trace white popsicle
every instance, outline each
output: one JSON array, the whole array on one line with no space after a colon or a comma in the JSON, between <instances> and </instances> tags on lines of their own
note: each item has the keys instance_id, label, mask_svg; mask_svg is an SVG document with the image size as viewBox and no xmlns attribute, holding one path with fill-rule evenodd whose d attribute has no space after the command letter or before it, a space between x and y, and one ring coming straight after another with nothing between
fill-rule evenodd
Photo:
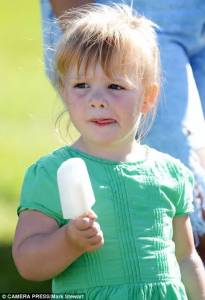
<instances>
[{"instance_id":1,"label":"white popsicle","mask_svg":"<svg viewBox=\"0 0 205 300\"><path fill-rule=\"evenodd\" d=\"M73 219L88 211L92 207L95 202L95 198L91 184L89 176L85 162L80 158L70 158L62 163L57 172L57 179L63 215L64 219Z\"/></svg>"}]
</instances>

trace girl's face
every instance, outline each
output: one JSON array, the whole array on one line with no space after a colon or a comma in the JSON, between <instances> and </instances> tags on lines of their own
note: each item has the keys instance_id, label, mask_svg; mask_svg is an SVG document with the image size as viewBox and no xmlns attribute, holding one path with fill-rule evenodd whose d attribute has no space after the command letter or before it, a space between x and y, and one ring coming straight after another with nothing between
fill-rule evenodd
<instances>
[{"instance_id":1,"label":"girl's face","mask_svg":"<svg viewBox=\"0 0 205 300\"><path fill-rule=\"evenodd\" d=\"M136 85L132 85L123 77L117 76L113 79L109 79L104 73L100 64L97 64L96 68L89 66L85 77L82 67L78 76L77 71L74 67L65 78L62 95L69 111L71 120L76 128L78 129L84 142L98 146L102 146L111 147L115 145L119 146L124 143L133 142L135 138L138 120L140 115L143 99L143 88L135 81ZM134 75L131 71L128 76L130 82L134 82Z\"/></svg>"}]
</instances>

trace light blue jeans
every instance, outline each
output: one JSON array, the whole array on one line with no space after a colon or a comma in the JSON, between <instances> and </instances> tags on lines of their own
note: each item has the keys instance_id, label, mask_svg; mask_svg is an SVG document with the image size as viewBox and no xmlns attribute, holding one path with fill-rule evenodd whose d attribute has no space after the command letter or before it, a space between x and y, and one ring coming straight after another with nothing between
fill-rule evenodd
<instances>
[{"instance_id":1,"label":"light blue jeans","mask_svg":"<svg viewBox=\"0 0 205 300\"><path fill-rule=\"evenodd\" d=\"M163 78L161 95L159 103L157 116L152 128L144 142L152 147L169 154L179 159L186 165L191 168L200 184L205 196L205 174L195 162L193 164L192 154L194 150L205 147L205 124L204 120L205 108L205 0L157 0L153 1L147 0L119 1L111 1L117 3L122 2L133 6L139 13L144 15L154 21L160 27L157 31L160 49L163 74ZM41 0L44 44L44 52L46 71L51 81L54 80L52 61L55 48L61 34L62 33L57 22L54 22L55 18L48 0ZM110 1L102 0L97 3L111 3ZM202 227L200 232L205 232L205 222Z\"/></svg>"}]
</instances>

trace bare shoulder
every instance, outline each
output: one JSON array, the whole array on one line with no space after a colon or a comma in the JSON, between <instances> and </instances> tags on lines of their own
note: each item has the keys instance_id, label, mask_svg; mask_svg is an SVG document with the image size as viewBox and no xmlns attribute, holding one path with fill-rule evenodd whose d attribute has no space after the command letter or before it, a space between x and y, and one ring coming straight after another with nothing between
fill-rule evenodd
<instances>
[{"instance_id":1,"label":"bare shoulder","mask_svg":"<svg viewBox=\"0 0 205 300\"><path fill-rule=\"evenodd\" d=\"M13 243L13 249L17 248L22 242L28 238L37 234L45 234L50 233L58 229L59 227L55 219L49 217L42 213L38 211L32 210L25 210L20 213L19 218L16 229L15 236Z\"/></svg>"}]
</instances>

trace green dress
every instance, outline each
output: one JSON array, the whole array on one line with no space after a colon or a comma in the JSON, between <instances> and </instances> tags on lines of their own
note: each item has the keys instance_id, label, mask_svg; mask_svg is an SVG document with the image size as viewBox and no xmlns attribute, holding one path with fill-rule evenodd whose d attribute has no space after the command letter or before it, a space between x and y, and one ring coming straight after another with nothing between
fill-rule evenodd
<instances>
[{"instance_id":1,"label":"green dress","mask_svg":"<svg viewBox=\"0 0 205 300\"><path fill-rule=\"evenodd\" d=\"M42 158L27 169L22 189L20 204L18 208L18 213L26 209L37 210L54 219L62 226L69 221L63 219L60 203L56 177L57 170L62 162L72 157L81 157L86 163L96 199L93 209L98 216L98 220L104 235L104 245L94 252L84 254L74 262L52 281L52 292L57 293L84 293L85 297L79 299L116 300L184 300L188 298L181 280L179 267L175 257L175 246L172 240L172 221L174 217L183 215L192 211L192 194L193 178L189 170L182 165L178 160L147 147L147 156L145 160L134 162L118 162L95 157L71 147L65 146Z\"/></svg>"}]
</instances>

